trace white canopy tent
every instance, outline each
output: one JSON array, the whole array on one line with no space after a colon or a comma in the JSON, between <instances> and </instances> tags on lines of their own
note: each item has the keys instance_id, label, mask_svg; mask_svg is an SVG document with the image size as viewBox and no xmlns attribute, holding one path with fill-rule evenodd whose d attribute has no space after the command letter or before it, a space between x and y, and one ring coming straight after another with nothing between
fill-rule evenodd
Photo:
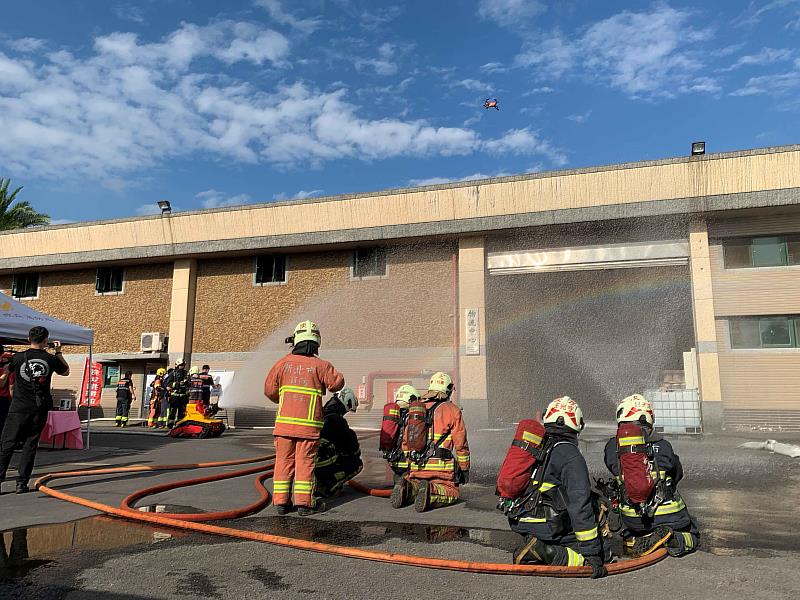
<instances>
[{"instance_id":1,"label":"white canopy tent","mask_svg":"<svg viewBox=\"0 0 800 600\"><path fill-rule=\"evenodd\" d=\"M92 361L92 348L94 340L94 334L93 330L65 321L57 319L51 316L33 309L0 292L0 344L28 344L28 331L35 326L43 326L48 329L51 340L61 342L66 345L80 345L89 346L89 365ZM91 406L88 406L88 412L87 432L85 448L89 449L89 425L91 421ZM89 385L86 385L87 398L83 398L79 401L88 400Z\"/></svg>"},{"instance_id":2,"label":"white canopy tent","mask_svg":"<svg viewBox=\"0 0 800 600\"><path fill-rule=\"evenodd\" d=\"M0 292L0 341L7 343L27 344L28 332L33 326L44 326L49 330L51 340L57 340L66 345L81 345L92 346L94 338L94 332L90 329L61 320L35 310Z\"/></svg>"}]
</instances>

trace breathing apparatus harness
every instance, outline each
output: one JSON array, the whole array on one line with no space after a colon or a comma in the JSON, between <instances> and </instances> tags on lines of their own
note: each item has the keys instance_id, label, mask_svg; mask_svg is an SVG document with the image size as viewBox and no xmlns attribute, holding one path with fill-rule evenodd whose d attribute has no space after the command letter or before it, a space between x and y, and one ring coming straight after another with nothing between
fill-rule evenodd
<instances>
[{"instance_id":1,"label":"breathing apparatus harness","mask_svg":"<svg viewBox=\"0 0 800 600\"><path fill-rule=\"evenodd\" d=\"M430 439L422 450L411 450L408 457L419 466L423 468L429 459L436 458L443 460L449 460L453 459L453 455L451 451L440 447L446 438L450 435L451 431L446 431L436 440ZM435 410L444 402L448 401L448 398L435 400L433 406L425 409L424 425L425 429L425 439L429 438L428 433L433 426L434 416ZM411 405L420 404L424 405L424 401L421 399L412 402ZM406 417L407 423L413 418L410 409Z\"/></svg>"},{"instance_id":2,"label":"breathing apparatus harness","mask_svg":"<svg viewBox=\"0 0 800 600\"><path fill-rule=\"evenodd\" d=\"M514 499L501 498L496 508L504 513L509 519L518 519L525 513L533 513L538 507L541 501L543 480L549 466L553 448L558 445L571 442L561 441L554 441L548 436L539 448L535 448L532 444L515 440L512 444L530 453L536 461L536 465L531 475L530 481L524 494Z\"/></svg>"}]
</instances>

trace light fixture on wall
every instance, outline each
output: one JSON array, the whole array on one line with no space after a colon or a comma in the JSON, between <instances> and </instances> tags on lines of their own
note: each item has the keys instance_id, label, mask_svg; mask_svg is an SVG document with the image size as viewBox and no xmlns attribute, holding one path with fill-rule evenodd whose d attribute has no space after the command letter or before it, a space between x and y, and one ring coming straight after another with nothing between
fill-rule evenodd
<instances>
[{"instance_id":1,"label":"light fixture on wall","mask_svg":"<svg viewBox=\"0 0 800 600\"><path fill-rule=\"evenodd\" d=\"M158 207L162 210L161 211L162 216L165 214L170 214L171 212L171 205L169 201L165 200L162 200L157 202Z\"/></svg>"},{"instance_id":2,"label":"light fixture on wall","mask_svg":"<svg viewBox=\"0 0 800 600\"><path fill-rule=\"evenodd\" d=\"M691 156L701 155L705 155L705 142L703 141L692 142L691 149Z\"/></svg>"}]
</instances>

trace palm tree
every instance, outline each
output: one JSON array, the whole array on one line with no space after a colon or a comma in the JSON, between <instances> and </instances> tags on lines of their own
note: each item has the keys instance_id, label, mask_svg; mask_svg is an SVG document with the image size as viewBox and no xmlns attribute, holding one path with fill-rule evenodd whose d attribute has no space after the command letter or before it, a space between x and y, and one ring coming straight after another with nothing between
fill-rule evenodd
<instances>
[{"instance_id":1,"label":"palm tree","mask_svg":"<svg viewBox=\"0 0 800 600\"><path fill-rule=\"evenodd\" d=\"M47 225L50 221L50 216L37 211L27 202L17 202L12 208L11 206L14 202L17 195L23 188L19 187L9 194L10 179L6 179L0 178L0 231L24 228L41 225Z\"/></svg>"}]
</instances>

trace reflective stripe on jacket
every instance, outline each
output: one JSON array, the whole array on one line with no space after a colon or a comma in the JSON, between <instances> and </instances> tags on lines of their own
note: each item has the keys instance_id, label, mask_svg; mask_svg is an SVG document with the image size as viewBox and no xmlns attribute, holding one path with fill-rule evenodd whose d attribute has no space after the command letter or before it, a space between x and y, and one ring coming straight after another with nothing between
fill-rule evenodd
<instances>
[{"instance_id":1,"label":"reflective stripe on jacket","mask_svg":"<svg viewBox=\"0 0 800 600\"><path fill-rule=\"evenodd\" d=\"M432 457L422 467L411 460L410 469L412 476L421 479L438 479L455 481L455 465L457 460L460 471L470 471L470 452L467 437L466 429L462 415L461 409L450 401L442 401L433 412L433 423L428 432L428 440L434 442L445 436L438 448L452 452L452 458L444 458ZM437 403L433 402L426 402L426 406L429 410ZM404 441L403 451L409 450Z\"/></svg>"},{"instance_id":2,"label":"reflective stripe on jacket","mask_svg":"<svg viewBox=\"0 0 800 600\"><path fill-rule=\"evenodd\" d=\"M271 400L279 404L274 435L307 439L318 439L323 425L323 414L322 399L327 391L335 392L344 388L344 378L330 363L315 356L289 354L274 365L268 374L264 384L264 394Z\"/></svg>"}]
</instances>

